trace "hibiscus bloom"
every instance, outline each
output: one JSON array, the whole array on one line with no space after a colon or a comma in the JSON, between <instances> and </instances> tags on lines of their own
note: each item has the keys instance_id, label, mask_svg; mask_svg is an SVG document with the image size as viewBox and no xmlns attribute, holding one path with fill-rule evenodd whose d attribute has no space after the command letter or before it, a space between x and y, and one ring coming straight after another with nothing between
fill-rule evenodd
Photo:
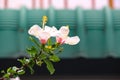
<instances>
[{"instance_id":1,"label":"hibiscus bloom","mask_svg":"<svg viewBox=\"0 0 120 80\"><path fill-rule=\"evenodd\" d=\"M65 44L63 43L71 45L76 45L80 40L81 39L77 36L69 37L68 35L70 31L68 26L62 26L59 30L57 35L56 38L56 42L60 44Z\"/></svg>"},{"instance_id":2,"label":"hibiscus bloom","mask_svg":"<svg viewBox=\"0 0 120 80\"><path fill-rule=\"evenodd\" d=\"M37 38L38 38L41 31L42 30L40 26L38 25L33 25L28 31L29 34L36 37Z\"/></svg>"},{"instance_id":3,"label":"hibiscus bloom","mask_svg":"<svg viewBox=\"0 0 120 80\"><path fill-rule=\"evenodd\" d=\"M53 27L46 26L43 28L42 28L38 25L33 25L29 30L28 32L29 34L34 36L39 39L42 44L46 44L47 42L50 37L56 37L56 42L60 44L64 44L65 43L66 44L73 45L77 44L80 40L78 36L68 37L70 36L68 36L70 31L68 26L62 26L58 31L57 28L53 26Z\"/></svg>"},{"instance_id":4,"label":"hibiscus bloom","mask_svg":"<svg viewBox=\"0 0 120 80\"><path fill-rule=\"evenodd\" d=\"M46 44L48 39L51 37L50 34L46 29L47 28L43 29L38 25L33 25L28 31L29 34L34 36L39 39L42 44Z\"/></svg>"}]
</instances>

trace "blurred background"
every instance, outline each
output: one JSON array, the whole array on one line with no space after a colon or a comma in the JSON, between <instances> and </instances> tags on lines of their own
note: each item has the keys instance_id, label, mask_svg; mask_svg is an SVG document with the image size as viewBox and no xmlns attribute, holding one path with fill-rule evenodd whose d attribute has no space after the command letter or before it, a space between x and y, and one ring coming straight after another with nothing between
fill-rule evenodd
<instances>
[{"instance_id":1,"label":"blurred background","mask_svg":"<svg viewBox=\"0 0 120 80\"><path fill-rule=\"evenodd\" d=\"M64 47L64 51L60 54L59 55L61 58L61 62L55 63L55 67L56 71L54 75L49 77L49 73L45 67L45 65L42 66L42 68L35 66L35 72L34 76L30 76L29 70L28 70L26 75L22 77L21 76L22 80L33 80L34 78L37 80L43 80L45 79L50 80L54 79L57 80L64 79L68 79L72 80L75 79L80 80L78 79L85 80L90 79L97 80L95 79L104 80L106 79L111 80L118 80L120 79L119 74L120 76L120 0L0 0L0 70L5 69L10 66L20 66L19 62L17 62L17 59L20 58L27 57L27 55L25 49L30 46L33 45L29 40L28 38L29 36L27 32L30 27L35 24L36 24L40 25L42 17L44 15L48 16L48 21L47 25L51 26L55 26L59 29L62 25L69 25L70 27L70 36L73 36L78 35L81 39L80 43L74 46L63 45Z\"/></svg>"},{"instance_id":2,"label":"blurred background","mask_svg":"<svg viewBox=\"0 0 120 80\"><path fill-rule=\"evenodd\" d=\"M19 9L23 6L24 6L29 9L34 9L32 8L38 9L42 9L40 8L44 9L48 9L51 5L52 6L56 9L65 9L63 8L71 9L75 9L76 7L80 7L84 9L99 9L97 10L104 8L106 6L110 6L115 9L119 9L120 7L119 2L120 4L120 1L118 0L101 0L103 1L99 0L58 0L60 1L56 0L18 0L20 1L12 0L0 0L0 8L3 9L7 8L12 9Z\"/></svg>"}]
</instances>

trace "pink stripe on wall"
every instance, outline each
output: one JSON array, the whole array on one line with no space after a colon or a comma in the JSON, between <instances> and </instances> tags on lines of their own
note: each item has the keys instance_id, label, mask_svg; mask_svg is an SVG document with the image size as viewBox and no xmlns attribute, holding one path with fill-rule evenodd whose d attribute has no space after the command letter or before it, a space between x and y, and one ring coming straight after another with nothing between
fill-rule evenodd
<instances>
[{"instance_id":1,"label":"pink stripe on wall","mask_svg":"<svg viewBox=\"0 0 120 80\"><path fill-rule=\"evenodd\" d=\"M40 0L40 8L44 8L44 0Z\"/></svg>"},{"instance_id":2,"label":"pink stripe on wall","mask_svg":"<svg viewBox=\"0 0 120 80\"><path fill-rule=\"evenodd\" d=\"M68 0L64 0L64 8L68 8Z\"/></svg>"},{"instance_id":3,"label":"pink stripe on wall","mask_svg":"<svg viewBox=\"0 0 120 80\"><path fill-rule=\"evenodd\" d=\"M48 0L48 5L51 6L52 4L52 0Z\"/></svg>"},{"instance_id":4,"label":"pink stripe on wall","mask_svg":"<svg viewBox=\"0 0 120 80\"><path fill-rule=\"evenodd\" d=\"M36 2L36 0L32 0L32 8L35 8Z\"/></svg>"},{"instance_id":5,"label":"pink stripe on wall","mask_svg":"<svg viewBox=\"0 0 120 80\"><path fill-rule=\"evenodd\" d=\"M92 9L95 9L95 0L90 1L92 2Z\"/></svg>"},{"instance_id":6,"label":"pink stripe on wall","mask_svg":"<svg viewBox=\"0 0 120 80\"><path fill-rule=\"evenodd\" d=\"M8 0L4 0L4 8L8 8Z\"/></svg>"}]
</instances>

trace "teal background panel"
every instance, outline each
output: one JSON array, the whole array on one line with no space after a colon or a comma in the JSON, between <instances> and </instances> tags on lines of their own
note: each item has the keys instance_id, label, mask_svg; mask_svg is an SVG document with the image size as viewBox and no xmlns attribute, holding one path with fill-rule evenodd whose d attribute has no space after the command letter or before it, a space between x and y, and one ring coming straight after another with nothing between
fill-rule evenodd
<instances>
[{"instance_id":1,"label":"teal background panel","mask_svg":"<svg viewBox=\"0 0 120 80\"><path fill-rule=\"evenodd\" d=\"M13 57L17 54L15 53L18 53L19 49L18 34L17 36L18 32L18 21L19 17L18 19L19 13L19 11L17 10L11 10L8 9L4 10L0 10L0 57Z\"/></svg>"},{"instance_id":2,"label":"teal background panel","mask_svg":"<svg viewBox=\"0 0 120 80\"><path fill-rule=\"evenodd\" d=\"M15 57L13 56L17 54L15 53L18 53L19 46L18 41L17 31L15 30L3 30L1 31L0 29L0 57Z\"/></svg>"},{"instance_id":3,"label":"teal background panel","mask_svg":"<svg viewBox=\"0 0 120 80\"><path fill-rule=\"evenodd\" d=\"M34 9L32 10L28 10L27 13L28 14L27 17L28 24L28 28L34 25L35 24L37 24L41 26L42 25L41 21L42 23L42 16L46 16L45 15L47 16L47 12L48 11L44 10L36 9L38 10Z\"/></svg>"},{"instance_id":4,"label":"teal background panel","mask_svg":"<svg viewBox=\"0 0 120 80\"><path fill-rule=\"evenodd\" d=\"M86 28L86 38L87 42L86 40L87 47L86 45L87 51L87 57L92 58L101 58L105 56L104 47L105 49L104 45L105 47L104 43L105 39L104 32L104 26L105 28L104 23L104 14L102 10L86 10L88 11L84 11L84 20L85 24L84 24Z\"/></svg>"},{"instance_id":5,"label":"teal background panel","mask_svg":"<svg viewBox=\"0 0 120 80\"><path fill-rule=\"evenodd\" d=\"M114 46L115 44L115 53L114 54L116 58L119 58L120 56L120 10L112 10L112 16L114 28L115 42Z\"/></svg>"},{"instance_id":6,"label":"teal background panel","mask_svg":"<svg viewBox=\"0 0 120 80\"><path fill-rule=\"evenodd\" d=\"M73 29L77 27L76 24L76 18L75 11L71 10L56 10L56 15L55 13L56 17L56 20L55 18L56 22L56 27L61 28L59 27L64 26L69 25L71 29Z\"/></svg>"},{"instance_id":7,"label":"teal background panel","mask_svg":"<svg viewBox=\"0 0 120 80\"><path fill-rule=\"evenodd\" d=\"M104 45L105 47L104 43L105 39L104 41L104 31L103 30L99 30L91 29L92 30L88 30L87 33L87 56L90 58L104 58L105 57L105 53L104 50L105 49Z\"/></svg>"},{"instance_id":8,"label":"teal background panel","mask_svg":"<svg viewBox=\"0 0 120 80\"><path fill-rule=\"evenodd\" d=\"M114 36L114 27L112 17L112 11L109 7L105 7L103 10L105 19L105 42L106 46L105 44L105 50L106 56L110 56L115 57L115 50L114 39L115 41Z\"/></svg>"}]
</instances>

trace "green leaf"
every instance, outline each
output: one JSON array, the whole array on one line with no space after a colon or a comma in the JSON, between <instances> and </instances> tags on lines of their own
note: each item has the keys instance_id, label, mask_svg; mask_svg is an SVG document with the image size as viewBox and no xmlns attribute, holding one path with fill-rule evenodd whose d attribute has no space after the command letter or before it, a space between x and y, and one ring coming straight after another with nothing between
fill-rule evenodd
<instances>
[{"instance_id":1,"label":"green leaf","mask_svg":"<svg viewBox=\"0 0 120 80\"><path fill-rule=\"evenodd\" d=\"M32 37L30 36L29 38L33 43L39 47L41 47L39 43Z\"/></svg>"},{"instance_id":2,"label":"green leaf","mask_svg":"<svg viewBox=\"0 0 120 80\"><path fill-rule=\"evenodd\" d=\"M12 68L10 66L7 70L7 73L11 72Z\"/></svg>"},{"instance_id":3,"label":"green leaf","mask_svg":"<svg viewBox=\"0 0 120 80\"><path fill-rule=\"evenodd\" d=\"M54 62L59 62L60 60L61 59L57 56L55 55L53 55L49 57L50 60Z\"/></svg>"},{"instance_id":4,"label":"green leaf","mask_svg":"<svg viewBox=\"0 0 120 80\"><path fill-rule=\"evenodd\" d=\"M36 55L38 51L37 50L33 45L31 48L27 48L26 51L27 49L28 54L30 54L30 56L35 56Z\"/></svg>"},{"instance_id":5,"label":"green leaf","mask_svg":"<svg viewBox=\"0 0 120 80\"><path fill-rule=\"evenodd\" d=\"M11 73L7 73L2 77L7 78L9 78L10 74Z\"/></svg>"},{"instance_id":6,"label":"green leaf","mask_svg":"<svg viewBox=\"0 0 120 80\"><path fill-rule=\"evenodd\" d=\"M20 75L25 74L25 72L22 68L22 70L18 70L17 73Z\"/></svg>"},{"instance_id":7,"label":"green leaf","mask_svg":"<svg viewBox=\"0 0 120 80\"><path fill-rule=\"evenodd\" d=\"M33 67L35 64L34 58L33 60L31 57L30 61L29 66Z\"/></svg>"},{"instance_id":8,"label":"green leaf","mask_svg":"<svg viewBox=\"0 0 120 80\"><path fill-rule=\"evenodd\" d=\"M22 65L28 64L30 61L29 59L24 58L22 59L18 59L18 61L22 63Z\"/></svg>"},{"instance_id":9,"label":"green leaf","mask_svg":"<svg viewBox=\"0 0 120 80\"><path fill-rule=\"evenodd\" d=\"M63 51L63 47L60 47L59 50L59 52L62 52Z\"/></svg>"},{"instance_id":10,"label":"green leaf","mask_svg":"<svg viewBox=\"0 0 120 80\"><path fill-rule=\"evenodd\" d=\"M36 64L39 66L41 66L43 62L40 60L41 61L36 61Z\"/></svg>"},{"instance_id":11,"label":"green leaf","mask_svg":"<svg viewBox=\"0 0 120 80\"><path fill-rule=\"evenodd\" d=\"M47 58L47 56L46 55L42 53L41 55L40 53L40 59L42 60Z\"/></svg>"},{"instance_id":12,"label":"green leaf","mask_svg":"<svg viewBox=\"0 0 120 80\"><path fill-rule=\"evenodd\" d=\"M30 73L33 74L34 72L33 68L30 66L27 67L30 69Z\"/></svg>"},{"instance_id":13,"label":"green leaf","mask_svg":"<svg viewBox=\"0 0 120 80\"><path fill-rule=\"evenodd\" d=\"M51 45L52 43L50 37L48 40L48 45Z\"/></svg>"},{"instance_id":14,"label":"green leaf","mask_svg":"<svg viewBox=\"0 0 120 80\"><path fill-rule=\"evenodd\" d=\"M62 52L63 51L63 47L59 47L56 52L56 54L58 54Z\"/></svg>"},{"instance_id":15,"label":"green leaf","mask_svg":"<svg viewBox=\"0 0 120 80\"><path fill-rule=\"evenodd\" d=\"M2 69L1 73L5 73L4 69L3 71Z\"/></svg>"},{"instance_id":16,"label":"green leaf","mask_svg":"<svg viewBox=\"0 0 120 80\"><path fill-rule=\"evenodd\" d=\"M52 74L56 71L55 70L53 64L48 60L47 59L43 61L46 63L47 70L48 69L51 75Z\"/></svg>"},{"instance_id":17,"label":"green leaf","mask_svg":"<svg viewBox=\"0 0 120 80\"><path fill-rule=\"evenodd\" d=\"M17 59L17 61L21 62L22 65L24 65L24 63L23 59Z\"/></svg>"}]
</instances>

